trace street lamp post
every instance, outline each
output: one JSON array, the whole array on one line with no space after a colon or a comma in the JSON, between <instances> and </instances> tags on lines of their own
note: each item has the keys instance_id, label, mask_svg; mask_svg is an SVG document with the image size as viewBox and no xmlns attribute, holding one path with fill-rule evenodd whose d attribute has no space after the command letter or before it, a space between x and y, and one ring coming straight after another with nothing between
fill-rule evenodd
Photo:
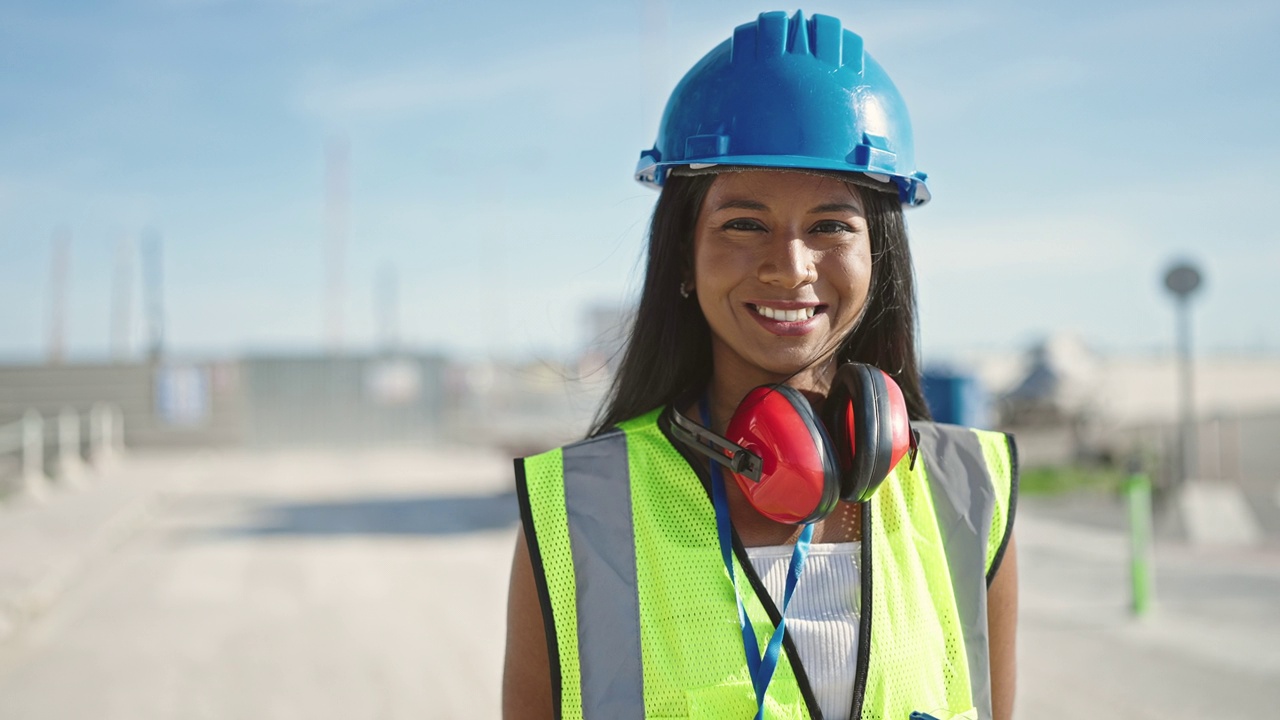
<instances>
[{"instance_id":1,"label":"street lamp post","mask_svg":"<svg viewBox=\"0 0 1280 720\"><path fill-rule=\"evenodd\" d=\"M1189 261L1175 262L1164 275L1165 287L1175 296L1176 310L1176 327L1179 364L1180 403L1179 464L1177 478L1178 484L1185 484L1196 467L1196 445L1193 380L1192 343L1190 309L1190 296L1202 285L1202 277L1198 268Z\"/></svg>"}]
</instances>

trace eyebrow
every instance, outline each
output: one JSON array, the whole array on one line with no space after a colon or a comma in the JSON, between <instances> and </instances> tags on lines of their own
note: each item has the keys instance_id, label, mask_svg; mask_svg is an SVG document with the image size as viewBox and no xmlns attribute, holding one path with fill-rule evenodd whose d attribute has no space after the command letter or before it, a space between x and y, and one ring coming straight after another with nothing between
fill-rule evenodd
<instances>
[{"instance_id":1,"label":"eyebrow","mask_svg":"<svg viewBox=\"0 0 1280 720\"><path fill-rule=\"evenodd\" d=\"M717 212L728 209L740 209L760 211L769 211L768 206L763 203L756 201L744 199L733 199L727 201L716 208Z\"/></svg>"},{"instance_id":2,"label":"eyebrow","mask_svg":"<svg viewBox=\"0 0 1280 720\"><path fill-rule=\"evenodd\" d=\"M810 210L808 214L816 214L840 212L857 213L862 213L863 209L857 205L846 203L828 203L816 207Z\"/></svg>"},{"instance_id":3,"label":"eyebrow","mask_svg":"<svg viewBox=\"0 0 1280 720\"><path fill-rule=\"evenodd\" d=\"M769 207L765 204L757 201L745 199L732 199L718 206L715 211L717 212L729 209L741 209L759 211L768 211ZM808 211L808 214L818 214L838 212L855 213L862 213L863 209L856 204L838 203L828 203L817 206Z\"/></svg>"}]
</instances>

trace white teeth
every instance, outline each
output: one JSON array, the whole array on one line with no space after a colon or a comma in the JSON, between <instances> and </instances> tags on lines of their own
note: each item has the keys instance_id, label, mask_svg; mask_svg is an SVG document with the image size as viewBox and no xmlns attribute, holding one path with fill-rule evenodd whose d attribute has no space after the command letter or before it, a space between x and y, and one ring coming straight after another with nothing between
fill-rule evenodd
<instances>
[{"instance_id":1,"label":"white teeth","mask_svg":"<svg viewBox=\"0 0 1280 720\"><path fill-rule=\"evenodd\" d=\"M795 310L787 310L777 309L762 305L758 305L754 307L758 313L764 317L778 321L789 322L794 322L806 320L812 318L816 312L816 308L811 306Z\"/></svg>"}]
</instances>

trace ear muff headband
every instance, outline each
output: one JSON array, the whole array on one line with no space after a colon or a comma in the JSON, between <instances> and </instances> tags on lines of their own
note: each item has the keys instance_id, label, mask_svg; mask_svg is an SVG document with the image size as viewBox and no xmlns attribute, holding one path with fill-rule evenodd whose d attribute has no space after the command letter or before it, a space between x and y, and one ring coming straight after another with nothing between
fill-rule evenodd
<instances>
[{"instance_id":1,"label":"ear muff headband","mask_svg":"<svg viewBox=\"0 0 1280 720\"><path fill-rule=\"evenodd\" d=\"M723 465L735 474L745 476L753 482L759 482L762 472L762 457L716 434L705 427L687 418L673 407L670 412L672 423L670 429L673 435L686 446L700 453L713 461Z\"/></svg>"}]
</instances>

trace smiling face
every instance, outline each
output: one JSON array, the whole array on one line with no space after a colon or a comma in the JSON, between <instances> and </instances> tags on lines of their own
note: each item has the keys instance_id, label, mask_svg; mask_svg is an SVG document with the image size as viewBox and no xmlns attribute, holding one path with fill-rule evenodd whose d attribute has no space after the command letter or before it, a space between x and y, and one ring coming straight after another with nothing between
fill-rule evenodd
<instances>
[{"instance_id":1,"label":"smiling face","mask_svg":"<svg viewBox=\"0 0 1280 720\"><path fill-rule=\"evenodd\" d=\"M700 307L712 331L712 351L716 379L740 387L780 381L797 373L792 385L825 393L834 366L828 361L856 324L866 304L871 278L870 241L864 207L855 188L835 178L775 171L743 171L718 174L704 201L695 227L693 284Z\"/></svg>"}]
</instances>

